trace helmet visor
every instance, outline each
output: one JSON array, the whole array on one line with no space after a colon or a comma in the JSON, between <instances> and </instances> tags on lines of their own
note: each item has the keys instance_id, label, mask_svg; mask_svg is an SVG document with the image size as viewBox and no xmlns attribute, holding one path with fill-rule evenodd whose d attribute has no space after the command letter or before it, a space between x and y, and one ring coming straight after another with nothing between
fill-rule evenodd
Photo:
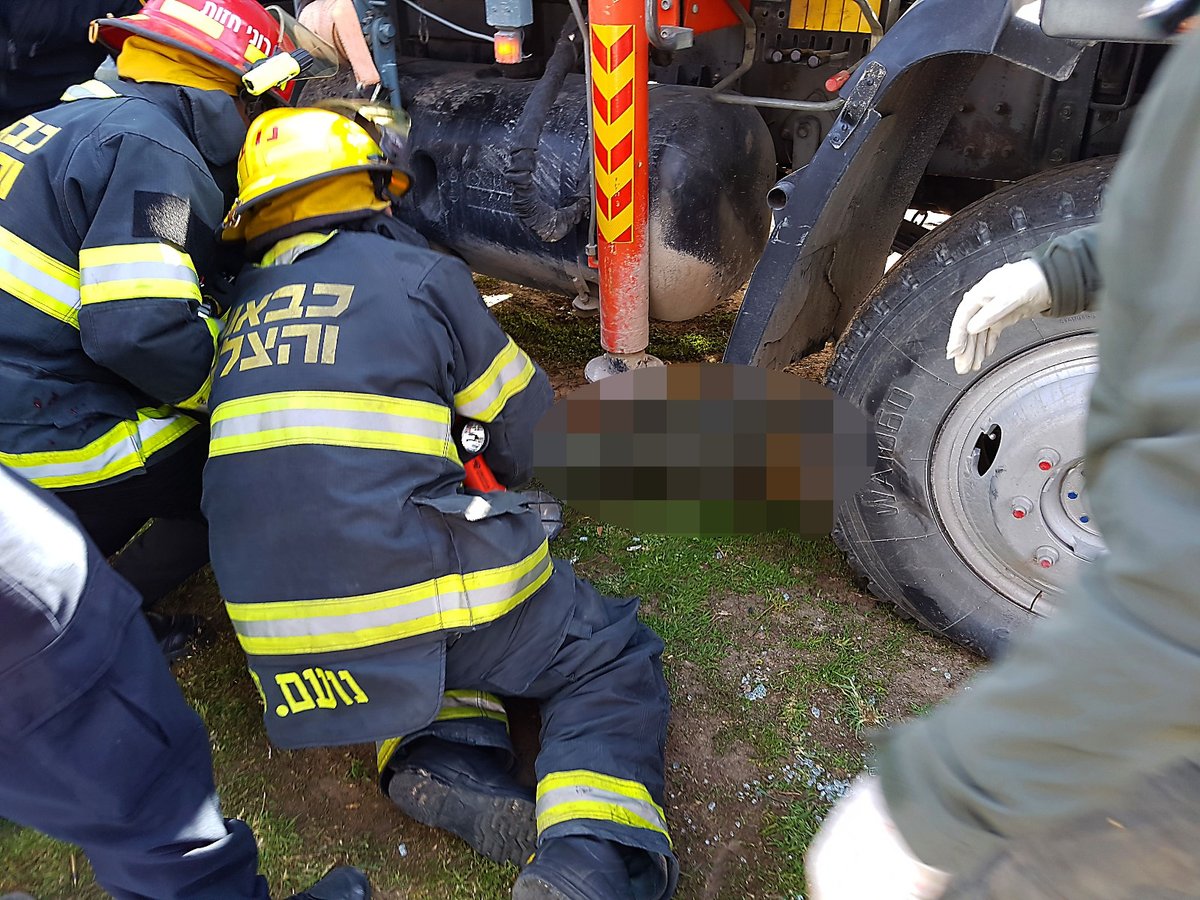
<instances>
[{"instance_id":1,"label":"helmet visor","mask_svg":"<svg viewBox=\"0 0 1200 900\"><path fill-rule=\"evenodd\" d=\"M295 18L280 7L273 5L266 7L266 11L279 23L280 32L275 43L279 47L292 46L307 53L312 59L309 69L302 73L301 77L306 78L330 77L338 72L341 64L340 56L334 47L303 25Z\"/></svg>"}]
</instances>

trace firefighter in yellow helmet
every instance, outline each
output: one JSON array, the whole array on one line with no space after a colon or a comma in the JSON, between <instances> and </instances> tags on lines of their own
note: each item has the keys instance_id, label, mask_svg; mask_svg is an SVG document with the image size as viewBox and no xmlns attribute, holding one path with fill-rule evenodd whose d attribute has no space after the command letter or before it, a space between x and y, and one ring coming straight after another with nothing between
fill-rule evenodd
<instances>
[{"instance_id":1,"label":"firefighter in yellow helmet","mask_svg":"<svg viewBox=\"0 0 1200 900\"><path fill-rule=\"evenodd\" d=\"M674 892L677 870L663 808L663 757L669 702L660 662L662 641L637 619L638 600L605 598L550 553L541 518L522 493L467 491L454 423L465 418L486 425L485 460L502 483L518 487L531 477L534 426L553 400L547 377L493 320L462 262L432 251L416 233L387 213L392 200L408 188L403 129L386 110L366 106L345 116L326 109L270 110L252 124L239 165L240 195L227 221L226 237L244 239L247 255L218 352L203 508L210 524L213 568L265 706L265 724L273 743L284 748L377 742L381 786L406 815L457 834L490 859L527 864L512 891L516 898L667 898ZM543 725L536 794L515 782L503 696L529 697L540 703Z\"/></svg>"}]
</instances>

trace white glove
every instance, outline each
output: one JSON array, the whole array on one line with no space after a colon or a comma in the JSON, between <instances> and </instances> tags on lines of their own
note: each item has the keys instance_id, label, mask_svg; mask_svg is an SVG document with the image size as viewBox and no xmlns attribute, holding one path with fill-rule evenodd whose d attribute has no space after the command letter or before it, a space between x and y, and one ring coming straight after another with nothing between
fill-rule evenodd
<instances>
[{"instance_id":1,"label":"white glove","mask_svg":"<svg viewBox=\"0 0 1200 900\"><path fill-rule=\"evenodd\" d=\"M810 900L938 900L950 881L950 874L919 862L909 849L889 816L877 777L862 777L834 808L822 826L806 855L805 870Z\"/></svg>"},{"instance_id":2,"label":"white glove","mask_svg":"<svg viewBox=\"0 0 1200 900\"><path fill-rule=\"evenodd\" d=\"M954 315L947 344L946 359L954 359L956 372L961 375L980 369L984 360L995 348L1002 330L1017 322L1043 314L1051 308L1050 288L1040 264L1027 259L999 267L990 272L965 294Z\"/></svg>"}]
</instances>

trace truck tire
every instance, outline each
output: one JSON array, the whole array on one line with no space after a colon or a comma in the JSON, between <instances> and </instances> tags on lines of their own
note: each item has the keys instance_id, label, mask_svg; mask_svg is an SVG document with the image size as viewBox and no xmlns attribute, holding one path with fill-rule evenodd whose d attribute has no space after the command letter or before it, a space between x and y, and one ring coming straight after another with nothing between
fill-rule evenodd
<instances>
[{"instance_id":1,"label":"truck tire","mask_svg":"<svg viewBox=\"0 0 1200 900\"><path fill-rule=\"evenodd\" d=\"M1092 313L1064 319L1037 318L1008 328L981 371L960 377L944 355L949 325L962 294L994 267L1016 260L1053 237L1095 222L1113 157L1058 168L1010 186L966 208L916 244L884 277L839 341L826 378L827 385L874 420L880 458L868 485L840 509L834 539L871 591L930 630L989 658L1002 651L1012 634L1051 610L1064 589L1103 548L1090 518L1083 483L1083 422L1098 362Z\"/></svg>"}]
</instances>

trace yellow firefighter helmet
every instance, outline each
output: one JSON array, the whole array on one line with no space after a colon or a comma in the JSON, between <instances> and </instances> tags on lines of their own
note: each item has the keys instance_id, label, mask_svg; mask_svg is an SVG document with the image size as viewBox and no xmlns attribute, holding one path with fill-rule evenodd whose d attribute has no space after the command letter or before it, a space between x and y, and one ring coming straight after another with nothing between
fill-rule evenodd
<instances>
[{"instance_id":1,"label":"yellow firefighter helmet","mask_svg":"<svg viewBox=\"0 0 1200 900\"><path fill-rule=\"evenodd\" d=\"M226 239L238 239L246 213L298 189L335 177L360 172L376 173L375 194L379 200L397 199L410 185L406 155L407 129L402 113L378 105L336 101L327 108L279 108L266 111L251 123L237 166L238 196L225 222Z\"/></svg>"}]
</instances>

